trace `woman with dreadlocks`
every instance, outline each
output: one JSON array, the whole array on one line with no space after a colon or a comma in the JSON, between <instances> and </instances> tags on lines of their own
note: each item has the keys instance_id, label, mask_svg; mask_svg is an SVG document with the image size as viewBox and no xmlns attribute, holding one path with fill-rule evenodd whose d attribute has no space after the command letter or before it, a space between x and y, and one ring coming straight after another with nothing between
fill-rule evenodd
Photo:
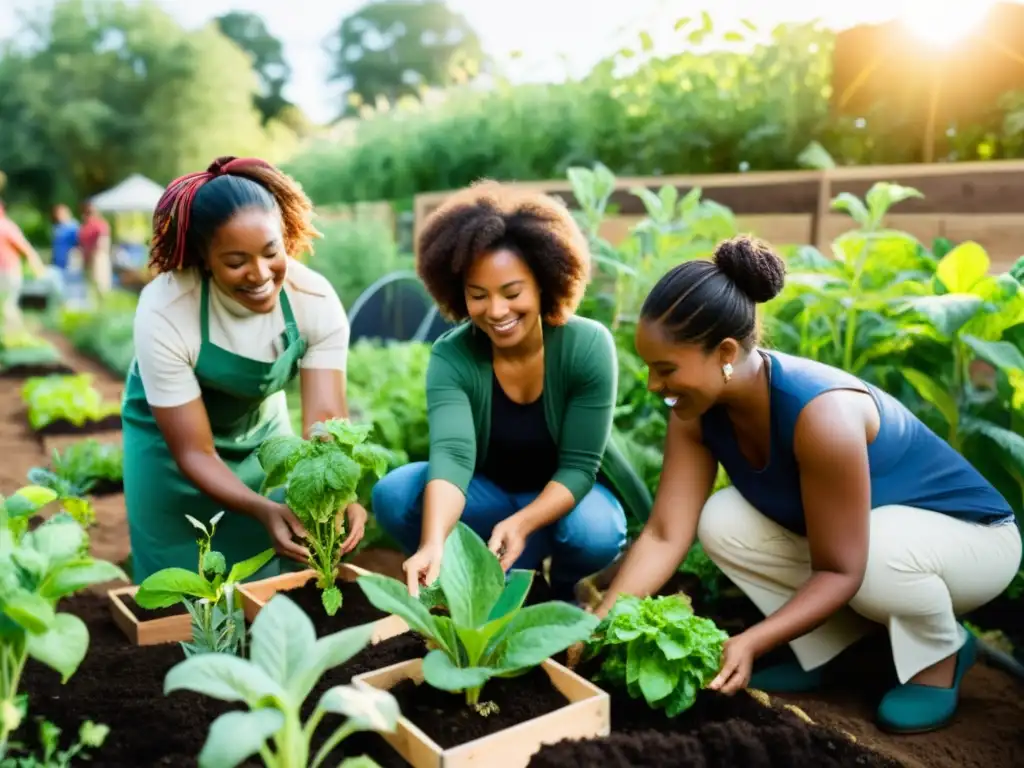
<instances>
[{"instance_id":1,"label":"woman with dreadlocks","mask_svg":"<svg viewBox=\"0 0 1024 768\"><path fill-rule=\"evenodd\" d=\"M310 223L312 206L295 182L272 166L258 159L223 157L201 172L177 178L166 190L155 212L150 266L159 274L142 291L134 324L135 360L130 368L123 405L124 481L136 584L163 567L196 568L196 537L185 513L205 523L222 509L228 511L219 524L216 545L230 565L272 547L280 555L305 563L308 550L292 538L306 533L288 506L258 493L263 476L255 451L268 436L291 432L284 388L299 375L305 431L316 421L347 415L344 380L349 334L348 320L339 299L327 280L295 259L309 250L318 233ZM342 551L350 551L362 538L367 512L356 503L346 509L349 534ZM271 576L282 568L277 557L258 575Z\"/></svg>"}]
</instances>

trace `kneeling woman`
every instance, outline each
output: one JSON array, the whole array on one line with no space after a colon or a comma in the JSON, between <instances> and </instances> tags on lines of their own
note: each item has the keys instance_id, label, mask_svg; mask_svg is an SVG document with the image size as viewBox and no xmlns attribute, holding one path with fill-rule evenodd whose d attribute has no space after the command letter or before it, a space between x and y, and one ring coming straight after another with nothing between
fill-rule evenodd
<instances>
[{"instance_id":1,"label":"kneeling woman","mask_svg":"<svg viewBox=\"0 0 1024 768\"><path fill-rule=\"evenodd\" d=\"M652 594L667 581L697 535L711 559L767 615L764 620L727 642L720 673L711 687L731 694L747 686L778 692L810 691L821 683L823 667L879 623L887 628L899 684L884 696L877 711L881 726L896 732L921 732L939 727L955 714L961 680L975 658L975 640L957 621L956 615L979 607L1005 590L1021 563L1021 537L1009 504L968 462L891 396L843 371L813 361L758 348L755 303L771 300L783 287L784 267L777 255L757 241L738 239L720 244L713 263L692 260L665 274L645 301L635 347L649 367L650 387L672 405L661 483L650 520L619 569L598 612L604 616L619 593ZM767 668L750 677L755 658L787 642L800 663ZM734 484L708 498L720 462Z\"/></svg>"},{"instance_id":2,"label":"kneeling woman","mask_svg":"<svg viewBox=\"0 0 1024 768\"><path fill-rule=\"evenodd\" d=\"M124 479L135 583L169 565L195 570L198 547L186 513L205 523L221 509L229 512L219 525L214 547L225 555L228 566L273 546L280 555L305 563L307 548L293 542L293 533L302 536L303 528L287 506L257 493L264 476L255 452L265 438L292 432L284 389L298 375L301 381L303 424L346 415L344 376L349 335L348 322L341 303L327 280L292 258L310 250L316 231L310 224L311 203L288 177L260 160L221 158L204 171L172 181L156 209L150 266L159 274L141 292L134 324L135 359L128 376L123 405ZM367 513L356 504L346 510L351 535L344 545L347 552L361 539ZM281 560L275 559L258 576L269 576L280 570Z\"/></svg>"},{"instance_id":3,"label":"kneeling woman","mask_svg":"<svg viewBox=\"0 0 1024 768\"><path fill-rule=\"evenodd\" d=\"M620 495L632 512L645 519L650 496L623 458L609 443L616 394L617 366L613 340L606 327L574 315L589 276L589 253L585 239L565 206L543 195L518 192L494 183L480 183L454 196L431 216L418 242L418 272L444 315L465 322L445 334L433 346L427 377L430 450L429 462L411 464L394 471L374 487L373 508L376 520L412 554L404 565L411 593L436 579L447 534L461 518L499 553L503 567L538 568L549 554L552 558L550 578L555 595L571 600L576 581L613 561L625 541L626 525ZM599 471L618 496L597 479Z\"/></svg>"}]
</instances>

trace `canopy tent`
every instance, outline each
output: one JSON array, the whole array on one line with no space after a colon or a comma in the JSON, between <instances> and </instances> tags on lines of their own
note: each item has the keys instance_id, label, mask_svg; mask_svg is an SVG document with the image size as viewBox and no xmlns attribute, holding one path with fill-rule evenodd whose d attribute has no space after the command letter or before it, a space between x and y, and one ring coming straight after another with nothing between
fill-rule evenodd
<instances>
[{"instance_id":1,"label":"canopy tent","mask_svg":"<svg viewBox=\"0 0 1024 768\"><path fill-rule=\"evenodd\" d=\"M164 187L139 174L133 174L112 188L90 198L90 202L100 211L104 213L132 213L137 212L152 213L164 192Z\"/></svg>"}]
</instances>

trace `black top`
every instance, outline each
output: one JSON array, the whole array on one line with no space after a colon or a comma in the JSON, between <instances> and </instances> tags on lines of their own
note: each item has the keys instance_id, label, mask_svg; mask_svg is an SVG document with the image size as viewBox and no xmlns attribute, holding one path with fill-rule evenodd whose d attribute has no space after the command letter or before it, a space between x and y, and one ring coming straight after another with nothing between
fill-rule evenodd
<instances>
[{"instance_id":1,"label":"black top","mask_svg":"<svg viewBox=\"0 0 1024 768\"><path fill-rule=\"evenodd\" d=\"M492 377L492 409L490 434L485 461L480 473L508 493L539 492L550 482L558 467L558 448L551 435L546 422L543 404L544 393L532 403L520 404L510 399L503 389L496 375Z\"/></svg>"}]
</instances>

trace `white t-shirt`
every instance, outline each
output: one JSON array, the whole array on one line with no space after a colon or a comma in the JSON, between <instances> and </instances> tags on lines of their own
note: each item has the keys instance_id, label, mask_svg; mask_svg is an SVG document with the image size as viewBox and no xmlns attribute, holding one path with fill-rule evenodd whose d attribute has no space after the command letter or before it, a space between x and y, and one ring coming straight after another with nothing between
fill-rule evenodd
<instances>
[{"instance_id":1,"label":"white t-shirt","mask_svg":"<svg viewBox=\"0 0 1024 768\"><path fill-rule=\"evenodd\" d=\"M195 269L160 274L142 289L134 321L134 341L139 371L149 404L155 407L176 407L195 400L202 393L194 371L201 345L201 277ZM290 259L284 286L301 336L307 341L307 350L300 362L300 368L345 371L350 332L347 316L338 296L326 278L294 259ZM255 313L222 292L211 278L209 294L209 338L212 343L235 354L263 362L272 362L283 352L281 336L286 325L280 302L271 313Z\"/></svg>"}]
</instances>

